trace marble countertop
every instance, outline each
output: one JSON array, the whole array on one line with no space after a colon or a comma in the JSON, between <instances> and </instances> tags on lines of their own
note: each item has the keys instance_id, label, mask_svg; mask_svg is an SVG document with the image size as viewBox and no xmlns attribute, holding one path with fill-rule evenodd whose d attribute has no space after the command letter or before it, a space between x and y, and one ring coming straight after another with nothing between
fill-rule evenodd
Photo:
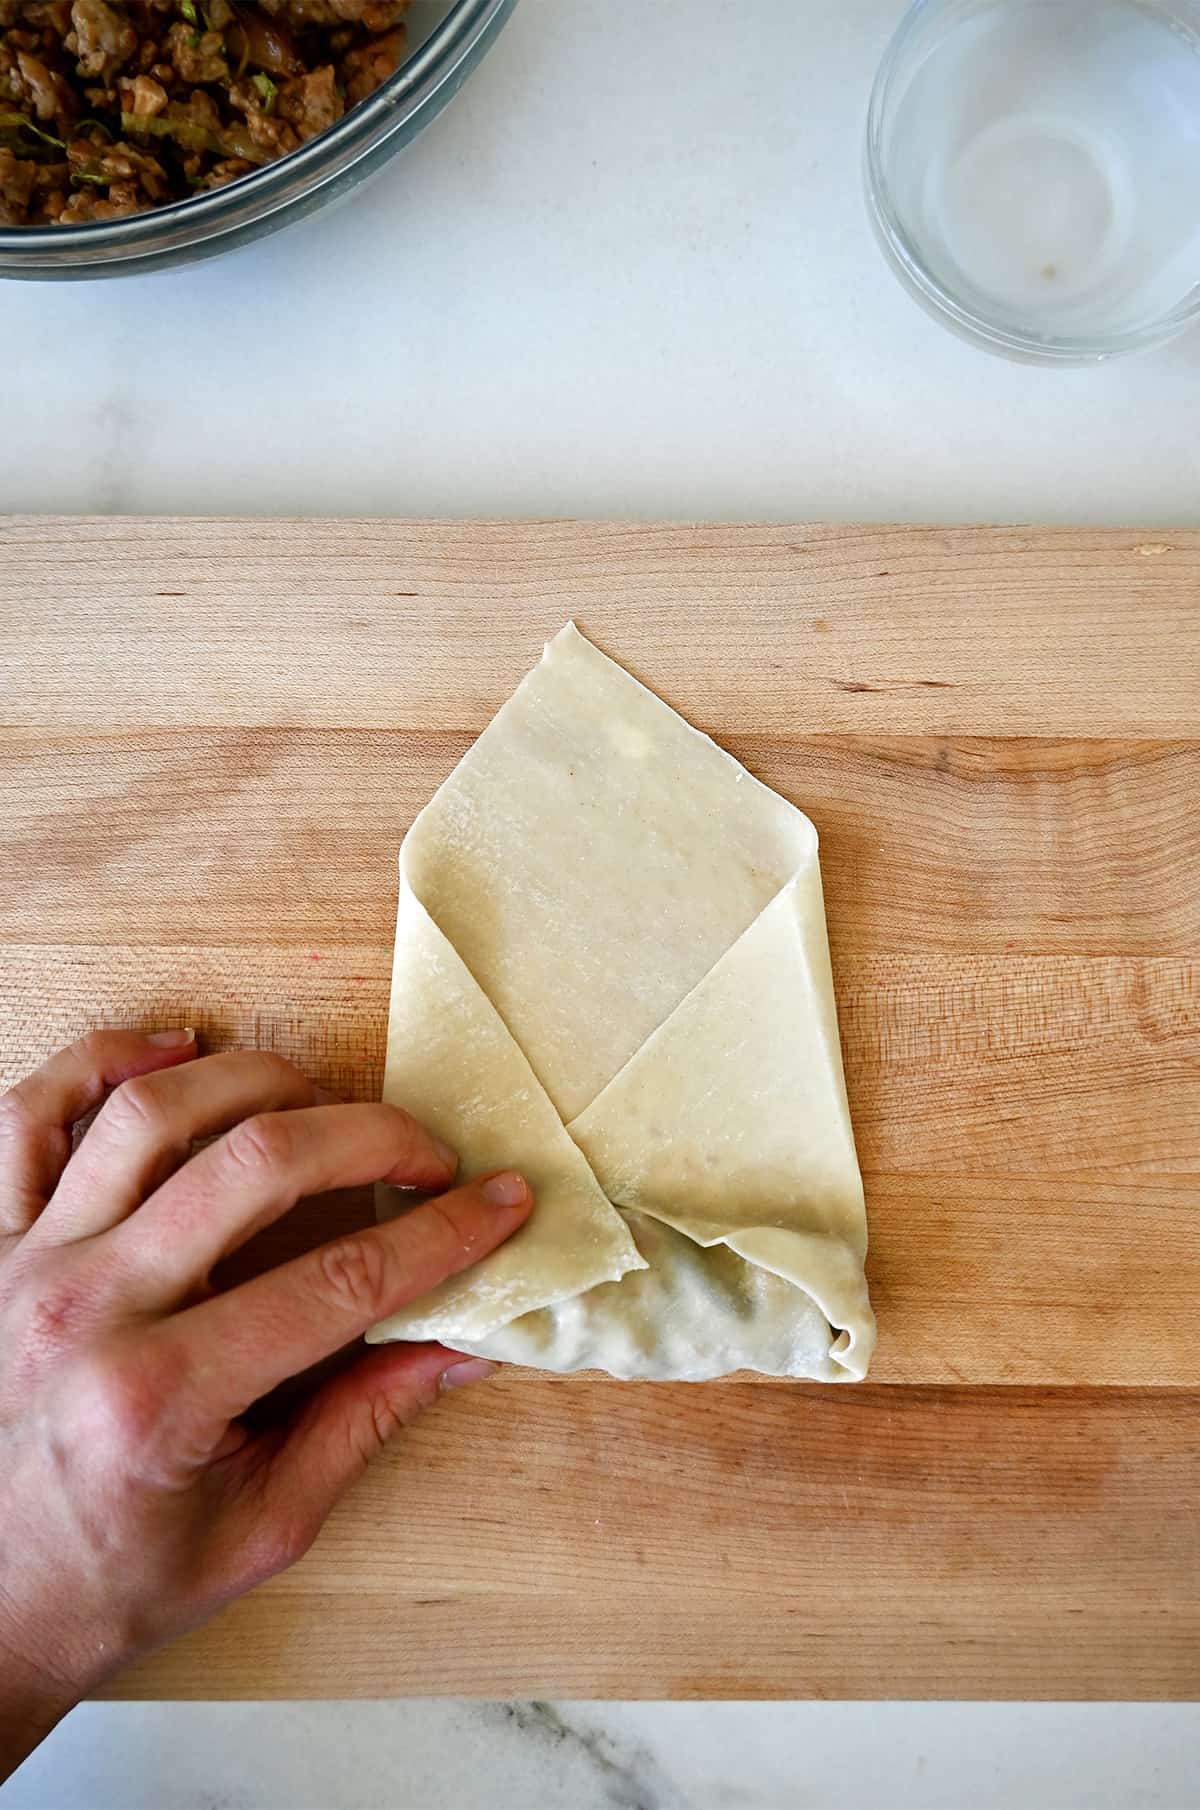
<instances>
[{"instance_id":1,"label":"marble countertop","mask_svg":"<svg viewBox=\"0 0 1200 1810\"><path fill-rule=\"evenodd\" d=\"M948 336L911 305L882 266L865 224L859 189L859 141L870 75L900 9L895 0L523 0L501 42L452 108L368 190L337 210L211 265L110 284L0 287L0 316L8 345L0 500L4 510L1077 521L1165 526L1200 524L1200 333L1135 361L1054 373L995 362ZM1200 1799L1200 1714L1186 1707L812 1705L436 1705L90 1706L78 1712L0 1796L2 1810L368 1810L592 1810L774 1810L781 1806L1166 1809Z\"/></svg>"},{"instance_id":2,"label":"marble countertop","mask_svg":"<svg viewBox=\"0 0 1200 1810\"><path fill-rule=\"evenodd\" d=\"M1199 1712L1195 1706L1148 1705L451 1703L87 1705L0 1792L0 1810L1192 1810L1197 1801Z\"/></svg>"},{"instance_id":3,"label":"marble countertop","mask_svg":"<svg viewBox=\"0 0 1200 1810\"><path fill-rule=\"evenodd\" d=\"M1200 521L1200 332L1135 361L1055 372L996 361L958 342L917 310L884 268L864 220L859 170L864 109L873 69L901 8L897 0L650 0L521 0L501 40L450 109L363 194L252 248L182 271L83 285L0 284L0 320L9 346L0 457L0 508L24 510L188 512L1078 521L1182 526Z\"/></svg>"}]
</instances>

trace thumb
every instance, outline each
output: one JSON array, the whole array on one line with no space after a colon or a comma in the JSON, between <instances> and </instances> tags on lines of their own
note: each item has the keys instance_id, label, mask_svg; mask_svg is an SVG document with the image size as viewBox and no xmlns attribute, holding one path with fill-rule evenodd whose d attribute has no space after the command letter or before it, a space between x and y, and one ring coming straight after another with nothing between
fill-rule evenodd
<instances>
[{"instance_id":1,"label":"thumb","mask_svg":"<svg viewBox=\"0 0 1200 1810\"><path fill-rule=\"evenodd\" d=\"M253 1515L274 1548L270 1533L276 1534L282 1563L276 1569L302 1555L343 1493L399 1429L410 1424L446 1390L489 1378L500 1367L486 1360L468 1357L435 1343L415 1344L398 1343L375 1348L323 1385L303 1406L261 1470L247 1452L248 1468L257 1473L253 1493Z\"/></svg>"}]
</instances>

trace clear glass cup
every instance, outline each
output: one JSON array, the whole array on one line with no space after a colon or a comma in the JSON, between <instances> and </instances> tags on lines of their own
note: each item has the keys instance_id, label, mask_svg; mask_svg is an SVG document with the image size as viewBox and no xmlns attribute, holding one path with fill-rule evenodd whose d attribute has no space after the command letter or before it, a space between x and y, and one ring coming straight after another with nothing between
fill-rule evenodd
<instances>
[{"instance_id":1,"label":"clear glass cup","mask_svg":"<svg viewBox=\"0 0 1200 1810\"><path fill-rule=\"evenodd\" d=\"M882 250L908 291L943 323L982 348L1027 361L1061 365L1093 362L1163 342L1200 317L1200 0L916 0L894 36L876 78L869 109L865 162L868 205Z\"/></svg>"},{"instance_id":2,"label":"clear glass cup","mask_svg":"<svg viewBox=\"0 0 1200 1810\"><path fill-rule=\"evenodd\" d=\"M408 19L412 54L370 97L348 111L338 123L289 154L217 190L119 220L70 226L0 228L0 277L64 279L121 275L205 259L257 238L338 199L375 172L430 121L467 78L510 14L516 0L416 0Z\"/></svg>"}]
</instances>

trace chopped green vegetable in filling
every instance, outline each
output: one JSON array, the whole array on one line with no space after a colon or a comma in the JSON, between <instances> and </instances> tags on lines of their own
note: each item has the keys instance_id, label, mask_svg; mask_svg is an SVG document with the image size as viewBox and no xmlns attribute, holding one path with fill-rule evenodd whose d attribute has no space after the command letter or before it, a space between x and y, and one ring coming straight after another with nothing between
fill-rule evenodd
<instances>
[{"instance_id":1,"label":"chopped green vegetable in filling","mask_svg":"<svg viewBox=\"0 0 1200 1810\"><path fill-rule=\"evenodd\" d=\"M26 115L18 113L2 112L0 116L0 131L25 131L47 144L65 151L65 141L45 131Z\"/></svg>"},{"instance_id":2,"label":"chopped green vegetable in filling","mask_svg":"<svg viewBox=\"0 0 1200 1810\"><path fill-rule=\"evenodd\" d=\"M278 90L277 86L265 72L258 72L250 78L251 84L259 94L264 112L270 114L274 111Z\"/></svg>"}]
</instances>

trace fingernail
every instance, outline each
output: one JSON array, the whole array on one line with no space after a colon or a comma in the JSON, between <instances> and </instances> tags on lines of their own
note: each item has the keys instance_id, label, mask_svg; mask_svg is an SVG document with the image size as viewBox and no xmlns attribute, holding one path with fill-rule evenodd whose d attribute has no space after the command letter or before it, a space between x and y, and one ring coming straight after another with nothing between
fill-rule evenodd
<instances>
[{"instance_id":1,"label":"fingernail","mask_svg":"<svg viewBox=\"0 0 1200 1810\"><path fill-rule=\"evenodd\" d=\"M146 1035L144 1040L151 1045L162 1048L181 1048L195 1041L195 1033L192 1028L166 1030Z\"/></svg>"},{"instance_id":2,"label":"fingernail","mask_svg":"<svg viewBox=\"0 0 1200 1810\"><path fill-rule=\"evenodd\" d=\"M451 1174L456 1171L458 1164L458 1157L456 1152L444 1141L436 1137L431 1140L436 1155Z\"/></svg>"},{"instance_id":3,"label":"fingernail","mask_svg":"<svg viewBox=\"0 0 1200 1810\"><path fill-rule=\"evenodd\" d=\"M505 1172L492 1177L483 1184L481 1191L483 1199L493 1205L503 1207L513 1207L524 1203L528 1193L527 1185L523 1177L515 1173Z\"/></svg>"},{"instance_id":4,"label":"fingernail","mask_svg":"<svg viewBox=\"0 0 1200 1810\"><path fill-rule=\"evenodd\" d=\"M319 1087L314 1089L314 1102L320 1106L326 1106L342 1103L339 1096L325 1089Z\"/></svg>"},{"instance_id":5,"label":"fingernail","mask_svg":"<svg viewBox=\"0 0 1200 1810\"><path fill-rule=\"evenodd\" d=\"M439 1386L442 1392L490 1379L500 1368L499 1364L483 1359L470 1359L453 1365L443 1373L439 1381Z\"/></svg>"}]
</instances>

